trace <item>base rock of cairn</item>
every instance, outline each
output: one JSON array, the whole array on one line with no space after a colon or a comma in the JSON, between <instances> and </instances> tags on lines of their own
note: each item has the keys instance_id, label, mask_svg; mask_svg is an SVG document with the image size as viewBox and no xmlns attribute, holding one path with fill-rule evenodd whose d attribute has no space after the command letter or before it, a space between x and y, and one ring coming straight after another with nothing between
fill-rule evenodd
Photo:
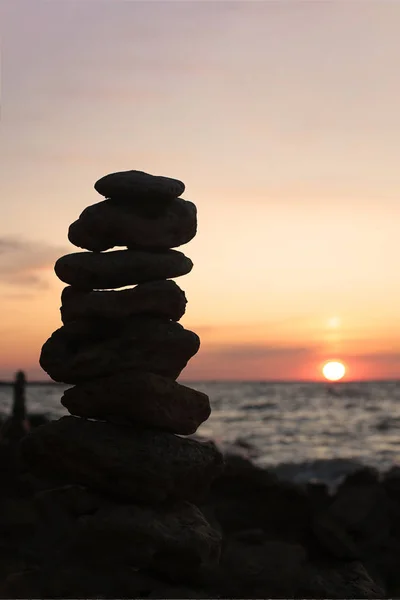
<instances>
[{"instance_id":1,"label":"base rock of cairn","mask_svg":"<svg viewBox=\"0 0 400 600\"><path fill-rule=\"evenodd\" d=\"M183 253L172 249L190 241L196 233L197 213L195 205L178 197L186 189L182 182L164 177L155 177L139 171L128 171L109 175L96 182L95 189L107 199L86 209L69 230L69 241L88 251L63 256L55 264L55 272L67 285L62 294L61 313L63 324L43 346L40 358L41 367L56 381L76 385L65 391L61 401L71 415L37 428L21 442L22 458L35 474L60 486L60 494L52 493L51 498L62 497L66 485L80 485L101 499L90 514L79 519L69 530L66 554L60 551L60 539L56 537L55 555L64 561L96 562L105 568L113 562L137 570L146 569L179 581L181 569L194 572L201 567L208 568L218 562L221 541L220 534L211 527L197 507L212 481L222 470L222 457L213 443L203 443L180 436L193 434L211 413L207 395L175 382L191 357L199 350L198 335L185 329L177 322L185 312L186 300L184 292L170 278L188 274L194 265ZM116 246L128 248L103 253ZM130 285L137 285L131 289L112 290Z\"/></svg>"}]
</instances>

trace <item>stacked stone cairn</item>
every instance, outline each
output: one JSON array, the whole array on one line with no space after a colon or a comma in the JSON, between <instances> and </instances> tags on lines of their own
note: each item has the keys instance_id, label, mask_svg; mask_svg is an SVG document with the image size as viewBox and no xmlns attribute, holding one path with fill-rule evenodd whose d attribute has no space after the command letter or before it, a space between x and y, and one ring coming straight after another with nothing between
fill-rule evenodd
<instances>
[{"instance_id":1,"label":"stacked stone cairn","mask_svg":"<svg viewBox=\"0 0 400 600\"><path fill-rule=\"evenodd\" d=\"M212 567L219 559L220 534L211 527L197 506L222 467L222 457L213 444L189 438L210 415L209 399L205 394L177 383L176 379L199 347L199 337L177 323L185 312L186 294L170 279L190 273L192 261L175 248L190 241L197 232L197 212L194 204L179 197L185 189L183 182L165 177L157 177L138 171L127 171L107 175L96 182L95 188L105 199L87 208L69 228L69 242L87 251L62 256L55 264L56 275L69 286L63 290L61 312L63 326L52 334L42 348L40 364L54 381L74 385L65 391L61 401L71 414L37 428L22 441L22 456L32 472L47 480L55 481L60 492L78 488L104 500L80 516L71 551L77 560L85 560L95 550L96 560L109 566L115 562L126 564L138 571L145 568L178 581L183 572L197 572L200 567ZM127 248L107 252L114 247Z\"/></svg>"}]
</instances>

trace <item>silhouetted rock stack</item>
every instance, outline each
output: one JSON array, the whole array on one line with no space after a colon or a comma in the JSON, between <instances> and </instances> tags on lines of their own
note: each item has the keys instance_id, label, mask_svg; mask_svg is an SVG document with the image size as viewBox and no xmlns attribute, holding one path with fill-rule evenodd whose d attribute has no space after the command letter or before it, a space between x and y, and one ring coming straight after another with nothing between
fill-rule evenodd
<instances>
[{"instance_id":1,"label":"silhouetted rock stack","mask_svg":"<svg viewBox=\"0 0 400 600\"><path fill-rule=\"evenodd\" d=\"M189 242L196 233L196 206L178 197L184 192L184 184L174 179L152 176L135 170L108 175L95 183L95 189L107 199L87 208L69 228L69 241L88 251L70 254L59 259L55 266L56 275L69 286L63 290L61 312L63 324L43 346L40 361L42 367L55 381L76 385L66 391L61 401L72 415L37 428L22 442L23 457L37 475L59 482L85 486L108 501L100 508L80 518L71 546L74 556L88 556L88 549L98 563L114 561L139 568L149 568L178 579L183 571L211 565L219 559L220 536L211 527L196 506L221 468L223 459L212 443L203 443L180 436L194 433L210 413L209 399L205 394L179 384L175 380L199 348L199 337L177 323L185 311L186 295L170 278L189 273L193 265L189 258L172 248ZM116 246L124 246L128 249L102 253ZM117 291L109 290L131 285L136 287Z\"/></svg>"},{"instance_id":2,"label":"silhouetted rock stack","mask_svg":"<svg viewBox=\"0 0 400 600\"><path fill-rule=\"evenodd\" d=\"M30 426L26 413L26 382L25 373L22 371L18 371L15 376L15 380L13 386L13 399L11 415L2 425L0 429L0 444L4 444L13 446L20 441L20 439L28 433Z\"/></svg>"}]
</instances>

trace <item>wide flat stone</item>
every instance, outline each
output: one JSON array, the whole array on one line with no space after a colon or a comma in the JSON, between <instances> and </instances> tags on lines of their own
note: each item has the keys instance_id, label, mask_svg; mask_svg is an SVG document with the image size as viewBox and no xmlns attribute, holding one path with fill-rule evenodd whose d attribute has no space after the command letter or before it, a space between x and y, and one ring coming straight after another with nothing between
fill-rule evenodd
<instances>
[{"instance_id":1,"label":"wide flat stone","mask_svg":"<svg viewBox=\"0 0 400 600\"><path fill-rule=\"evenodd\" d=\"M70 322L54 332L42 347L40 358L40 365L55 381L67 383L77 383L128 370L152 372L176 379L188 361L199 350L200 340L196 334L183 328L180 324L161 318L140 316L119 320L109 320L95 319Z\"/></svg>"},{"instance_id":2,"label":"wide flat stone","mask_svg":"<svg viewBox=\"0 0 400 600\"><path fill-rule=\"evenodd\" d=\"M57 260L55 267L55 273L63 282L83 290L104 289L117 288L156 280L173 278L184 275L190 272L193 266L193 262L182 253L175 250L153 251L120 250L106 253L78 252L66 255Z\"/></svg>"},{"instance_id":3,"label":"wide flat stone","mask_svg":"<svg viewBox=\"0 0 400 600\"><path fill-rule=\"evenodd\" d=\"M103 251L118 246L126 246L130 248L150 248L167 249L177 247L187 243L196 235L197 227L197 209L193 203L180 199L173 199L168 205L164 213L156 217L152 217L138 214L133 203L106 200L88 207L83 211L78 220L69 227L68 238L70 242L76 246L92 251Z\"/></svg>"},{"instance_id":4,"label":"wide flat stone","mask_svg":"<svg viewBox=\"0 0 400 600\"><path fill-rule=\"evenodd\" d=\"M63 323L84 318L96 318L100 317L113 319L124 318L136 314L142 314L164 316L177 322L185 312L187 301L184 293L173 280L161 280L140 284L133 288L115 291L94 291L86 292L70 286L65 288L62 293L61 316Z\"/></svg>"},{"instance_id":5,"label":"wide flat stone","mask_svg":"<svg viewBox=\"0 0 400 600\"><path fill-rule=\"evenodd\" d=\"M178 502L164 507L146 507L135 505L111 505L102 507L95 514L86 516L80 519L78 535L72 550L75 556L90 557L97 564L125 564L137 568L148 568L175 577L187 572L191 573L201 567L209 568L217 565L220 554L221 535L211 527L197 507L187 502Z\"/></svg>"},{"instance_id":6,"label":"wide flat stone","mask_svg":"<svg viewBox=\"0 0 400 600\"><path fill-rule=\"evenodd\" d=\"M171 199L179 196L185 191L185 184L179 180L163 176L156 176L140 171L132 170L109 174L99 179L94 185L96 191L107 198L111 198L128 199L137 197L146 199L161 198Z\"/></svg>"},{"instance_id":7,"label":"wide flat stone","mask_svg":"<svg viewBox=\"0 0 400 600\"><path fill-rule=\"evenodd\" d=\"M131 422L158 428L178 434L189 435L194 433L202 422L209 418L211 410L208 396L198 391L178 383L173 380L151 373L141 373L129 371L107 376L70 388L64 392L61 402L71 414L87 418L110 420L121 417Z\"/></svg>"},{"instance_id":8,"label":"wide flat stone","mask_svg":"<svg viewBox=\"0 0 400 600\"><path fill-rule=\"evenodd\" d=\"M93 490L121 499L141 504L157 504L174 499L198 502L208 488L211 481L220 473L223 461L220 453L211 442L203 443L156 430L130 426L122 426L99 421L93 421L69 416L34 429L21 443L21 458L36 474L61 481L84 485Z\"/></svg>"}]
</instances>

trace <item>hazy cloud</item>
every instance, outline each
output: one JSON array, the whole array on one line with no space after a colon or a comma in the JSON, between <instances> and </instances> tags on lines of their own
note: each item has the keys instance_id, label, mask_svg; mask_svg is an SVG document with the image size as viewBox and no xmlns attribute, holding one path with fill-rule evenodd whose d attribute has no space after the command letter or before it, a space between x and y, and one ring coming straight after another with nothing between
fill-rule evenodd
<instances>
[{"instance_id":1,"label":"hazy cloud","mask_svg":"<svg viewBox=\"0 0 400 600\"><path fill-rule=\"evenodd\" d=\"M304 371L304 364L314 363L319 350L310 343L310 347L291 345L238 343L234 344L202 345L201 352L190 361L182 376L185 380L204 379L246 380L253 379L263 379L280 380L287 379L290 372L290 378L296 378L300 379L308 374Z\"/></svg>"},{"instance_id":2,"label":"hazy cloud","mask_svg":"<svg viewBox=\"0 0 400 600\"><path fill-rule=\"evenodd\" d=\"M280 339L282 331L290 327L297 329L300 327L304 327L308 329L315 319L312 313L309 314L296 315L286 318L275 318L265 319L255 323L241 322L218 324L211 324L199 325L192 323L189 327L200 336L210 336L224 340L228 334L229 337L233 331L241 340L247 333L253 337L263 331L268 332L269 336L266 340L266 344L258 344L257 347L262 348L266 348L271 339ZM277 346L273 344L274 349ZM280 343L278 347L282 347Z\"/></svg>"},{"instance_id":3,"label":"hazy cloud","mask_svg":"<svg viewBox=\"0 0 400 600\"><path fill-rule=\"evenodd\" d=\"M349 354L347 353L343 353L345 361L358 361L370 363L375 365L384 366L384 365L389 366L398 365L400 368L400 352L396 350L392 352L372 352L356 354L356 353Z\"/></svg>"},{"instance_id":4,"label":"hazy cloud","mask_svg":"<svg viewBox=\"0 0 400 600\"><path fill-rule=\"evenodd\" d=\"M48 284L43 277L43 271L53 268L54 263L61 255L67 253L65 248L53 246L48 244L36 241L31 241L15 237L0 237L0 283L15 286L31 287L35 289L42 289L46 288Z\"/></svg>"},{"instance_id":5,"label":"hazy cloud","mask_svg":"<svg viewBox=\"0 0 400 600\"><path fill-rule=\"evenodd\" d=\"M293 359L307 355L319 350L317 347L278 346L263 344L240 344L236 345L219 345L215 347L209 347L204 351L213 355L217 354L227 359L239 359L243 360L247 359L251 360L269 358L280 358L285 359L289 358Z\"/></svg>"}]
</instances>

